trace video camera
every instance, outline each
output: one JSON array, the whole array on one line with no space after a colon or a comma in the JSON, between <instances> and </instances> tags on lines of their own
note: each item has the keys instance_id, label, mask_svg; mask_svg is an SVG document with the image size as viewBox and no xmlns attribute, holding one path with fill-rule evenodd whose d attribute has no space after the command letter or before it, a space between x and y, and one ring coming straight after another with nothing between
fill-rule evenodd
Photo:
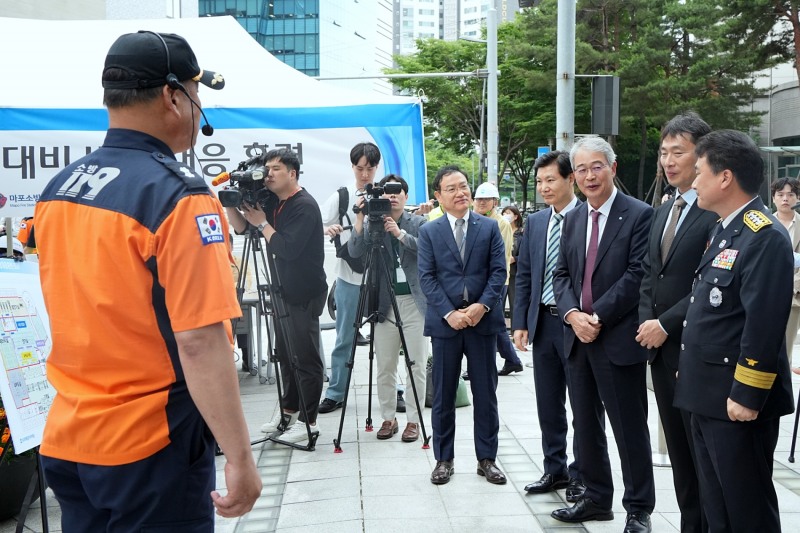
<instances>
[{"instance_id":1,"label":"video camera","mask_svg":"<svg viewBox=\"0 0 800 533\"><path fill-rule=\"evenodd\" d=\"M367 196L362 206L353 205L353 212L357 214L363 212L367 218L367 223L368 233L373 234L377 234L382 232L384 228L383 222L385 216L391 216L391 201L381 196L385 194L398 194L403 191L401 183L389 182L382 187L371 184L367 184L363 193L357 193L359 196Z\"/></svg>"},{"instance_id":2,"label":"video camera","mask_svg":"<svg viewBox=\"0 0 800 533\"><path fill-rule=\"evenodd\" d=\"M243 203L252 206L260 206L262 210L266 211L266 206L275 195L266 187L265 179L269 171L265 167L256 163L254 159L250 159L239 164L236 170L229 173L228 178L231 183L218 193L220 203L225 207L240 208Z\"/></svg>"}]
</instances>

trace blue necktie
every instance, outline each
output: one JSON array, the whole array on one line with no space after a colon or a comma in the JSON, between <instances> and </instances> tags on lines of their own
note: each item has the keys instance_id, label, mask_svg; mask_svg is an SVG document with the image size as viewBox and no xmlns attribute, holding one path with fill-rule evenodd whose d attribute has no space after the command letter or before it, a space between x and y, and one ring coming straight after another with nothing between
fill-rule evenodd
<instances>
[{"instance_id":1,"label":"blue necktie","mask_svg":"<svg viewBox=\"0 0 800 533\"><path fill-rule=\"evenodd\" d=\"M548 235L542 297L541 302L546 305L555 305L553 283L553 273L558 259L560 242L561 228L561 221L563 218L563 214L554 214L552 218L552 223Z\"/></svg>"}]
</instances>

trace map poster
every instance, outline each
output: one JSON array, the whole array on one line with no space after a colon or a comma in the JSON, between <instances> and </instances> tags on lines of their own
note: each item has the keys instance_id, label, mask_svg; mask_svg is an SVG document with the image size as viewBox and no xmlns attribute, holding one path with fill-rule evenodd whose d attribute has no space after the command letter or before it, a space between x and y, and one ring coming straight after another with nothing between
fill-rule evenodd
<instances>
[{"instance_id":1,"label":"map poster","mask_svg":"<svg viewBox=\"0 0 800 533\"><path fill-rule=\"evenodd\" d=\"M44 426L55 391L47 380L45 362L52 348L52 339L39 281L38 263L32 262L20 262L0 258L0 391L11 431L15 453L19 454L35 447L41 443Z\"/></svg>"}]
</instances>

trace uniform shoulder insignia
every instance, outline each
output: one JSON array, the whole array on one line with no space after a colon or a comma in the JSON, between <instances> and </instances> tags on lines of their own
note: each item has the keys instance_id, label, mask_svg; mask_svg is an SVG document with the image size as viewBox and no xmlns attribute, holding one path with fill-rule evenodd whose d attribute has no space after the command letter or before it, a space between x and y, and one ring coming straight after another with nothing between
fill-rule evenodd
<instances>
[{"instance_id":1,"label":"uniform shoulder insignia","mask_svg":"<svg viewBox=\"0 0 800 533\"><path fill-rule=\"evenodd\" d=\"M188 166L165 156L159 152L155 152L151 155L155 160L167 167L172 173L181 178L189 191L194 191L209 190L205 179Z\"/></svg>"},{"instance_id":2,"label":"uniform shoulder insignia","mask_svg":"<svg viewBox=\"0 0 800 533\"><path fill-rule=\"evenodd\" d=\"M749 210L744 215L744 222L747 227L751 229L754 233L767 226L772 225L772 220L759 210Z\"/></svg>"},{"instance_id":3,"label":"uniform shoulder insignia","mask_svg":"<svg viewBox=\"0 0 800 533\"><path fill-rule=\"evenodd\" d=\"M755 366L758 362L757 360L749 358L745 358L746 361L749 366Z\"/></svg>"}]
</instances>

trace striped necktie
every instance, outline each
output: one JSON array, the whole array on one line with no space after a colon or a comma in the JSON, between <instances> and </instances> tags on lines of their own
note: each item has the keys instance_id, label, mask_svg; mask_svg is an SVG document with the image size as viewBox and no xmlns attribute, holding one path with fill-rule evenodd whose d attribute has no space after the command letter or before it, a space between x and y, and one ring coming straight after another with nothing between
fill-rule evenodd
<instances>
[{"instance_id":1,"label":"striped necktie","mask_svg":"<svg viewBox=\"0 0 800 533\"><path fill-rule=\"evenodd\" d=\"M555 305L553 283L553 273L558 259L560 242L562 214L557 213L552 216L552 223L548 235L543 287L541 303L548 305Z\"/></svg>"}]
</instances>

